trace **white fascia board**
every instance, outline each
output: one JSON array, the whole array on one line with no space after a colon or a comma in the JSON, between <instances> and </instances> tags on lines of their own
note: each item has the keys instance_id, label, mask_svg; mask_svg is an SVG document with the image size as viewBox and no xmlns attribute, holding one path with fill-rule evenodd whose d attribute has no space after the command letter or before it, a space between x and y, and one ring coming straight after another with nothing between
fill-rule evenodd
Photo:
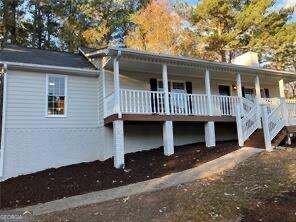
<instances>
[{"instance_id":1,"label":"white fascia board","mask_svg":"<svg viewBox=\"0 0 296 222\"><path fill-rule=\"evenodd\" d=\"M14 70L31 71L42 71L58 73L70 74L77 75L90 76L94 76L94 77L99 75L99 70L83 69L79 68L75 68L59 66L42 65L36 64L20 63L16 62L12 62L0 61L0 64L7 64L7 67L10 69Z\"/></svg>"},{"instance_id":2,"label":"white fascia board","mask_svg":"<svg viewBox=\"0 0 296 222\"><path fill-rule=\"evenodd\" d=\"M95 57L116 56L118 51L121 51L122 56L128 56L136 58L140 61L141 57L144 61L146 59L152 62L161 63L183 63L192 67L213 69L217 70L221 69L226 70L230 72L236 73L253 74L272 74L272 75L288 77L295 78L296 76L296 72L283 71L277 70L265 69L258 67L250 67L241 65L211 61L196 59L188 57L167 55L168 54L154 53L141 51L130 49L109 47L111 48L107 48L95 51L85 55L91 57Z\"/></svg>"}]
</instances>

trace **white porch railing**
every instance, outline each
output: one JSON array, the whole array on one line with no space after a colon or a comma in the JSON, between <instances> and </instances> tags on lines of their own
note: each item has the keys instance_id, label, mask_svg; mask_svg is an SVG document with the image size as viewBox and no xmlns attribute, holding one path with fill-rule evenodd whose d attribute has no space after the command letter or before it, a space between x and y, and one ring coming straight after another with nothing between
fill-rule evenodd
<instances>
[{"instance_id":1,"label":"white porch railing","mask_svg":"<svg viewBox=\"0 0 296 222\"><path fill-rule=\"evenodd\" d=\"M287 123L286 122L285 118L286 120L285 114L286 116L285 101L281 99L281 103L275 108L270 112L268 110L268 105L262 105L262 117L264 136L265 146L268 151L272 151L273 147L272 146L272 141L275 137Z\"/></svg>"},{"instance_id":2,"label":"white porch railing","mask_svg":"<svg viewBox=\"0 0 296 222\"><path fill-rule=\"evenodd\" d=\"M274 98L260 98L260 104L264 104L267 105L267 109L268 113L271 113L275 108L279 106L280 102L280 98L276 98L276 97Z\"/></svg>"},{"instance_id":3,"label":"white porch railing","mask_svg":"<svg viewBox=\"0 0 296 222\"><path fill-rule=\"evenodd\" d=\"M243 146L244 142L255 132L258 127L258 124L260 116L258 114L258 106L254 103L244 98L242 98L240 103L236 103L236 117L237 129L239 144L241 146Z\"/></svg>"},{"instance_id":4,"label":"white porch railing","mask_svg":"<svg viewBox=\"0 0 296 222\"><path fill-rule=\"evenodd\" d=\"M243 117L241 121L242 127L243 142L244 141L245 141L255 132L258 127L258 117L257 106L253 106L253 108Z\"/></svg>"},{"instance_id":5,"label":"white porch railing","mask_svg":"<svg viewBox=\"0 0 296 222\"><path fill-rule=\"evenodd\" d=\"M254 102L251 101L245 98L241 98L241 105L242 113L241 115L243 116L251 111L254 106Z\"/></svg>"},{"instance_id":6,"label":"white porch railing","mask_svg":"<svg viewBox=\"0 0 296 222\"><path fill-rule=\"evenodd\" d=\"M270 136L270 140L272 140L279 132L285 125L283 109L284 104L282 103L277 107L272 111L272 112L268 114L267 119L268 117L268 128Z\"/></svg>"},{"instance_id":7,"label":"white porch railing","mask_svg":"<svg viewBox=\"0 0 296 222\"><path fill-rule=\"evenodd\" d=\"M125 89L120 89L120 109L121 113L132 114L157 114L162 115L165 113L164 98L164 92L156 91L135 90ZM207 95L203 94L171 93L170 91L169 96L169 107L171 115L209 115L207 103ZM213 114L211 115L218 116L235 116L236 112L235 108L237 103L241 103L243 108L243 115L249 111L253 107L253 103L244 99L234 96L226 96L212 95L212 102ZM111 94L105 98L104 105L104 116L106 117L114 114L114 94Z\"/></svg>"},{"instance_id":8,"label":"white porch railing","mask_svg":"<svg viewBox=\"0 0 296 222\"><path fill-rule=\"evenodd\" d=\"M160 114L164 114L164 92L154 91L135 90L121 89L120 91L121 103L120 105L122 114L123 113L145 114L150 114L155 113Z\"/></svg>"},{"instance_id":9,"label":"white porch railing","mask_svg":"<svg viewBox=\"0 0 296 222\"><path fill-rule=\"evenodd\" d=\"M212 95L213 110L213 114L217 116L226 115L231 116L235 116L236 114L236 109L235 111L236 104L240 102L240 98L235 96L228 96Z\"/></svg>"},{"instance_id":10,"label":"white porch railing","mask_svg":"<svg viewBox=\"0 0 296 222\"><path fill-rule=\"evenodd\" d=\"M176 93L169 93L170 109L170 113L173 115L208 115L207 102L207 96L202 94L196 94Z\"/></svg>"},{"instance_id":11,"label":"white porch railing","mask_svg":"<svg viewBox=\"0 0 296 222\"><path fill-rule=\"evenodd\" d=\"M286 106L288 114L288 121L289 125L296 125L296 100L290 99L286 99Z\"/></svg>"}]
</instances>

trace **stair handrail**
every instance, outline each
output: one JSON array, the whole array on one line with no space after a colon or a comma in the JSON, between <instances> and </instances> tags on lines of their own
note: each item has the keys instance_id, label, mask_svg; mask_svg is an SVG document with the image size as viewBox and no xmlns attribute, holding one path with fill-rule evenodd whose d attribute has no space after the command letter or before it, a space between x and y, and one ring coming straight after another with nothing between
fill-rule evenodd
<instances>
[{"instance_id":1,"label":"stair handrail","mask_svg":"<svg viewBox=\"0 0 296 222\"><path fill-rule=\"evenodd\" d=\"M241 97L241 109L243 112L241 113L242 115L243 116L247 114L254 106L254 102L253 102L250 100L243 97Z\"/></svg>"},{"instance_id":2,"label":"stair handrail","mask_svg":"<svg viewBox=\"0 0 296 222\"><path fill-rule=\"evenodd\" d=\"M285 125L285 121L284 116L282 111L283 109L284 104L282 102L280 105L273 110L268 115L269 126L270 136L271 141L279 132Z\"/></svg>"},{"instance_id":3,"label":"stair handrail","mask_svg":"<svg viewBox=\"0 0 296 222\"><path fill-rule=\"evenodd\" d=\"M261 105L262 109L262 117L264 136L265 146L267 151L272 151L273 149L271 142L275 137L282 129L285 125L285 120L284 107L285 103L281 102L277 107L273 108L271 112L268 112L268 108L270 108L268 104L263 104Z\"/></svg>"},{"instance_id":4,"label":"stair handrail","mask_svg":"<svg viewBox=\"0 0 296 222\"><path fill-rule=\"evenodd\" d=\"M245 141L257 130L258 126L258 118L260 118L258 115L258 108L254 103L252 107L252 108L247 111L243 110L244 114L240 111L242 111L242 106L241 104L237 104L236 110L237 114L236 116L237 130L238 136L239 146L243 146Z\"/></svg>"}]
</instances>

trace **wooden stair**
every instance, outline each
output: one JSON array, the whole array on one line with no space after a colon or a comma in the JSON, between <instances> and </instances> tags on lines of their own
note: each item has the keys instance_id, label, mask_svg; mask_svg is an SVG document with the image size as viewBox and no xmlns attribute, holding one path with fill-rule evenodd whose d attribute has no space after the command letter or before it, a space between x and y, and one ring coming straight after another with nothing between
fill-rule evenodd
<instances>
[{"instance_id":1,"label":"wooden stair","mask_svg":"<svg viewBox=\"0 0 296 222\"><path fill-rule=\"evenodd\" d=\"M247 139L244 146L250 147L261 148L265 148L264 135L263 129L257 129L250 137L248 140ZM272 141L272 146L276 147L277 146L285 139L288 134L288 131L285 126L277 135Z\"/></svg>"},{"instance_id":2,"label":"wooden stair","mask_svg":"<svg viewBox=\"0 0 296 222\"><path fill-rule=\"evenodd\" d=\"M244 146L249 147L261 148L265 148L264 136L263 129L257 129L245 142Z\"/></svg>"},{"instance_id":3,"label":"wooden stair","mask_svg":"<svg viewBox=\"0 0 296 222\"><path fill-rule=\"evenodd\" d=\"M285 126L275 137L272 141L272 145L273 147L277 147L287 136L288 134L288 132Z\"/></svg>"}]
</instances>

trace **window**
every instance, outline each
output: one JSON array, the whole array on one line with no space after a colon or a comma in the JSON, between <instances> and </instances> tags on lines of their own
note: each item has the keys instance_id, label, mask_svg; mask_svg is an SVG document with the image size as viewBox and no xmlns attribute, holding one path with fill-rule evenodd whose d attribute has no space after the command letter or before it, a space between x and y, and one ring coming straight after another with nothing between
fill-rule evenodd
<instances>
[{"instance_id":1,"label":"window","mask_svg":"<svg viewBox=\"0 0 296 222\"><path fill-rule=\"evenodd\" d=\"M48 75L47 78L47 116L60 117L61 117L65 116L66 108L66 98L67 80L66 76L56 75Z\"/></svg>"},{"instance_id":2,"label":"window","mask_svg":"<svg viewBox=\"0 0 296 222\"><path fill-rule=\"evenodd\" d=\"M186 89L185 84L184 82L170 81L168 83L169 92L182 93L186 93ZM158 91L163 91L163 83L160 79L158 82Z\"/></svg>"},{"instance_id":3,"label":"window","mask_svg":"<svg viewBox=\"0 0 296 222\"><path fill-rule=\"evenodd\" d=\"M250 100L253 101L255 97L255 94L254 89L250 88L244 88L244 90L245 98Z\"/></svg>"},{"instance_id":4,"label":"window","mask_svg":"<svg viewBox=\"0 0 296 222\"><path fill-rule=\"evenodd\" d=\"M185 87L185 83L183 82L172 82L172 91L178 93L186 93Z\"/></svg>"},{"instance_id":5,"label":"window","mask_svg":"<svg viewBox=\"0 0 296 222\"><path fill-rule=\"evenodd\" d=\"M163 81L158 81L158 91L163 91Z\"/></svg>"},{"instance_id":6,"label":"window","mask_svg":"<svg viewBox=\"0 0 296 222\"><path fill-rule=\"evenodd\" d=\"M269 98L270 97L269 94L269 89L267 88L262 89L260 90L261 94L261 97L264 98Z\"/></svg>"}]
</instances>

